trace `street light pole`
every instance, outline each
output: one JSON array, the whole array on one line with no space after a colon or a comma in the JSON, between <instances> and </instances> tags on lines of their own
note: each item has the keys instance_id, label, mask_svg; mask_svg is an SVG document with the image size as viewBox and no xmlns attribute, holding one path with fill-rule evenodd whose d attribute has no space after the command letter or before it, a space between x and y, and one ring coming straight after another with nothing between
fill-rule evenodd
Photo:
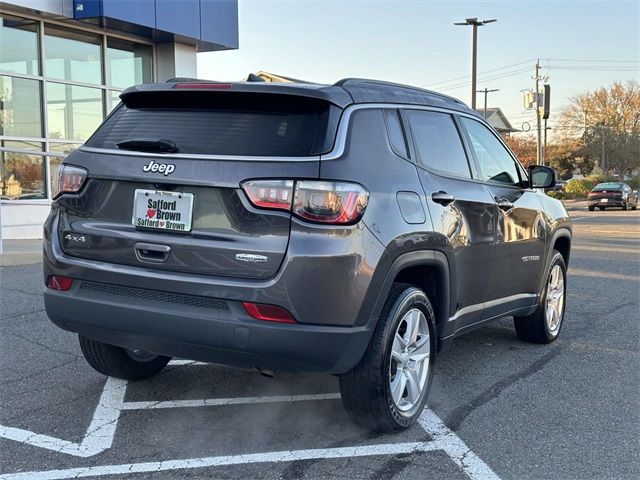
<instances>
[{"instance_id":1,"label":"street light pole","mask_svg":"<svg viewBox=\"0 0 640 480\"><path fill-rule=\"evenodd\" d=\"M476 109L476 93L477 71L477 27L497 21L497 19L478 20L478 18L474 17L465 19L465 22L460 22L454 23L454 25L463 26L472 26L472 74L471 97L471 108Z\"/></svg>"}]
</instances>

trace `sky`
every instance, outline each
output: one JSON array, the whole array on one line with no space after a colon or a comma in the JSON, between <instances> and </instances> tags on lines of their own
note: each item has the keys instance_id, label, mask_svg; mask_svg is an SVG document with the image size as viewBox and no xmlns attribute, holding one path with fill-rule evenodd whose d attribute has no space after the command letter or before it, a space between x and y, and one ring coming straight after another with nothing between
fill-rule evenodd
<instances>
[{"instance_id":1,"label":"sky","mask_svg":"<svg viewBox=\"0 0 640 480\"><path fill-rule=\"evenodd\" d=\"M640 2L625 0L596 1L586 0L561 1L541 0L448 1L412 0L363 1L355 0L239 0L239 50L203 53L198 55L198 74L200 78L220 80L241 80L251 72L264 71L320 83L332 83L344 77L363 77L403 83L427 88L454 96L469 104L471 100L471 27L452 25L469 17L499 20L478 29L478 89L500 89L488 97L488 107L500 107L515 128L521 128L524 121L535 127L535 113L524 109L522 91L533 88L534 64L539 57L543 75L551 86L552 115L548 125L553 128L559 110L574 95L619 81L640 78ZM478 94L477 107L484 107L484 95Z\"/></svg>"}]
</instances>

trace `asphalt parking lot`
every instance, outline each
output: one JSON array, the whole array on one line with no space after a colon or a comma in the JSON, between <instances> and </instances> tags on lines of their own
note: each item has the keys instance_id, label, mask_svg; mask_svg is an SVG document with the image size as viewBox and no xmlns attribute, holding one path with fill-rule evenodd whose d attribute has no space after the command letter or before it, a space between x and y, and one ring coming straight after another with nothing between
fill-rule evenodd
<instances>
[{"instance_id":1,"label":"asphalt parking lot","mask_svg":"<svg viewBox=\"0 0 640 480\"><path fill-rule=\"evenodd\" d=\"M0 479L125 478L317 479L322 478L377 479L583 479L587 478L632 479L640 477L640 212L572 210L575 228L569 275L568 305L561 338L549 347L518 342L509 317L457 340L450 350L440 355L428 409L417 426L400 435L375 436L353 425L342 408L334 376L280 374L269 380L254 372L177 361L151 380L133 383L104 378L84 363L75 335L57 329L46 319L41 298L41 268L39 264L6 266L1 269L0 370Z\"/></svg>"}]
</instances>

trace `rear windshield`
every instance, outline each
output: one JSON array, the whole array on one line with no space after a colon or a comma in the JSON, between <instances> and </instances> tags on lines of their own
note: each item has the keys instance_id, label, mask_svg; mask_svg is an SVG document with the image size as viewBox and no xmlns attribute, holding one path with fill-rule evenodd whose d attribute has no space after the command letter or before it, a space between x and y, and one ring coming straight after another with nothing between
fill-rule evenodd
<instances>
[{"instance_id":1,"label":"rear windshield","mask_svg":"<svg viewBox=\"0 0 640 480\"><path fill-rule=\"evenodd\" d=\"M618 183L602 183L597 185L593 188L593 191L618 190L622 189L622 184Z\"/></svg>"},{"instance_id":2,"label":"rear windshield","mask_svg":"<svg viewBox=\"0 0 640 480\"><path fill-rule=\"evenodd\" d=\"M85 144L90 147L117 149L117 144L126 140L155 139L169 140L177 145L177 153L219 155L264 156L306 156L327 153L332 148L339 109L326 101L305 97L271 94L212 92L141 92L130 94L125 98L125 104L120 106Z\"/></svg>"}]
</instances>

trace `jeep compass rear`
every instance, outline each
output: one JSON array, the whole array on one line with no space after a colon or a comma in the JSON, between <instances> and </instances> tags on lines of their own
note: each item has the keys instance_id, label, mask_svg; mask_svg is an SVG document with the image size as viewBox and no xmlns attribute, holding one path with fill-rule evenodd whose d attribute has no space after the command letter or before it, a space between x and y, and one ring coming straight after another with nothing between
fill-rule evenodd
<instances>
[{"instance_id":1,"label":"jeep compass rear","mask_svg":"<svg viewBox=\"0 0 640 480\"><path fill-rule=\"evenodd\" d=\"M433 152L455 151L462 163L475 162L474 147L494 155L499 141L477 115L455 99L408 87L349 79L332 86L188 81L131 87L121 95L122 102L83 146L67 157L58 172L56 194L44 231L45 304L48 317L60 327L78 333L83 354L97 372L126 379L144 379L160 371L173 356L267 371L322 372L339 375L343 403L358 422L377 430L400 430L412 424L423 410L431 383L436 349L471 327L504 314L515 315L518 334L527 341L554 341L562 323L570 232L562 205L531 188L553 186L553 172L541 166L527 174L510 155L490 160L502 170L484 186L479 167L467 167L466 174L480 176L467 183L420 168L419 135L430 135ZM504 238L510 241L504 263L515 282L483 281L495 266ZM492 182L517 181L509 190L494 184L495 199L488 192Z\"/></svg>"}]
</instances>

